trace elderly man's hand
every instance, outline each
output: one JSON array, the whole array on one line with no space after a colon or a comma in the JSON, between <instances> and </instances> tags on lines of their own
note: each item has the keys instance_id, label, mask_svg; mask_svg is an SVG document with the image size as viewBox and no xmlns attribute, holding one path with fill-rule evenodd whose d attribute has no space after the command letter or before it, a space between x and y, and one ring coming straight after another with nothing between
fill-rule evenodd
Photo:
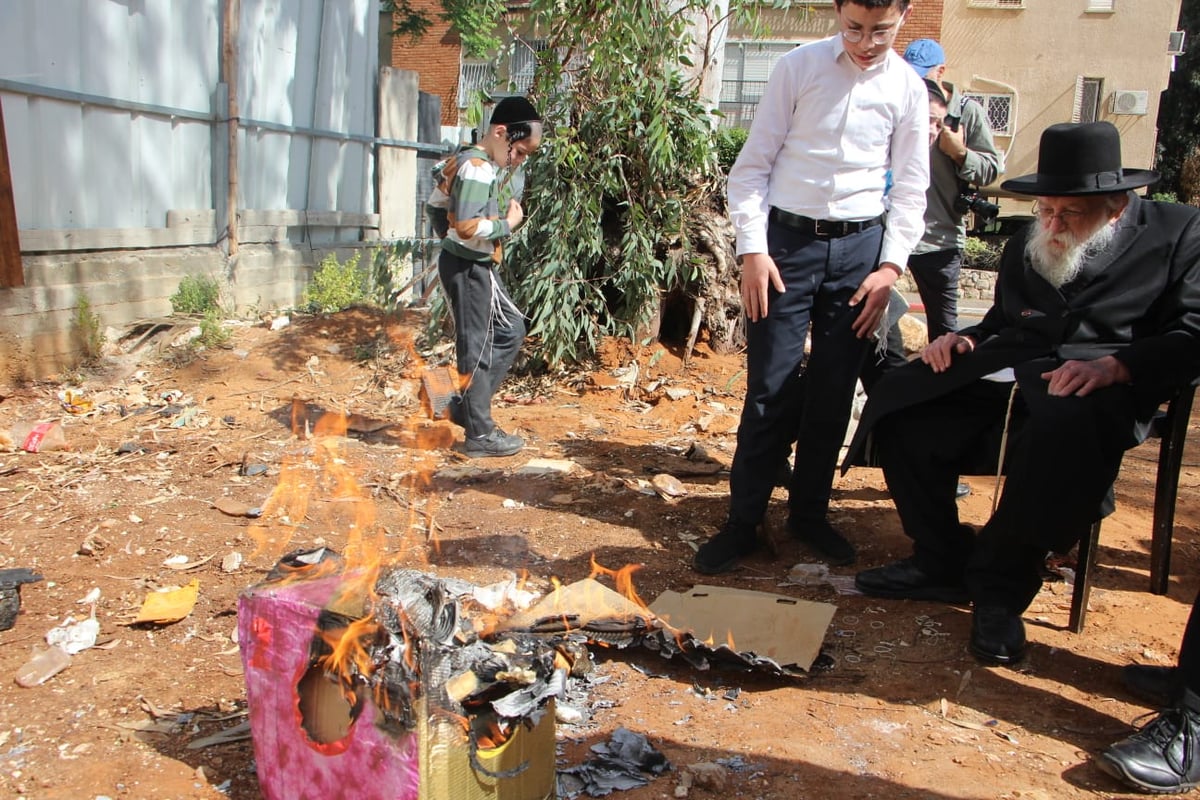
<instances>
[{"instance_id":1,"label":"elderly man's hand","mask_svg":"<svg viewBox=\"0 0 1200 800\"><path fill-rule=\"evenodd\" d=\"M975 344L974 339L951 332L938 337L927 345L921 352L921 360L935 372L943 372L950 367L954 354L965 354L974 350Z\"/></svg>"},{"instance_id":2,"label":"elderly man's hand","mask_svg":"<svg viewBox=\"0 0 1200 800\"><path fill-rule=\"evenodd\" d=\"M1105 356L1099 359L1088 361L1075 360L1066 362L1054 370L1040 374L1041 378L1048 381L1048 395L1062 397L1073 395L1083 397L1094 391L1111 385L1129 383L1131 378L1128 368L1119 360L1112 356Z\"/></svg>"},{"instance_id":3,"label":"elderly man's hand","mask_svg":"<svg viewBox=\"0 0 1200 800\"><path fill-rule=\"evenodd\" d=\"M865 300L865 304L852 324L852 328L858 338L868 338L876 332L881 316L885 313L893 285L899 277L900 269L897 265L884 261L878 269L868 275L849 301L849 306L854 307Z\"/></svg>"}]
</instances>

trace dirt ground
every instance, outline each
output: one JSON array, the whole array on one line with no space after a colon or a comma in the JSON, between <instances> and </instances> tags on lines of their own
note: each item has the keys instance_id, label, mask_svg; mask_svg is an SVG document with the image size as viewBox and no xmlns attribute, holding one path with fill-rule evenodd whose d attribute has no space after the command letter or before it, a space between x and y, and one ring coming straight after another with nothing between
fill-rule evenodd
<instances>
[{"instance_id":1,"label":"dirt ground","mask_svg":"<svg viewBox=\"0 0 1200 800\"><path fill-rule=\"evenodd\" d=\"M725 788L691 788L690 797L801 798L1040 798L1129 796L1090 763L1091 757L1151 711L1122 691L1118 668L1130 662L1172 664L1197 582L1196 458L1186 453L1168 597L1148 593L1149 534L1157 442L1129 453L1117 487L1119 510L1104 524L1096 584L1084 633L1066 631L1071 586L1049 581L1027 614L1031 653L1019 668L981 668L964 649L970 616L966 608L842 595L831 586L779 586L792 565L817 559L789 540L730 575L704 579L688 567L694 548L724 520L729 473L689 474L684 454L696 444L727 467L732 455L743 384L743 359L699 350L687 363L660 345L638 351L610 342L594 371L506 383L495 413L502 426L526 436L528 447L515 457L469 461L456 451L462 431L424 416L416 396L420 318L394 319L355 309L332 317L299 317L277 330L264 323L237 327L228 346L189 356L169 339L188 326L138 331L93 371L33 385L0 387L0 432L28 420L61 420L69 451L0 452L0 568L29 567L45 579L23 586L17 624L0 637L0 796L34 798L260 798L252 743L236 727L245 721L246 693L236 637L238 593L259 582L286 549L348 546L351 530L372 532L389 558L484 585L526 572L536 589L587 577L592 557L603 566L641 565L634 582L643 599L704 583L774 592L837 605L823 646L829 668L798 678L695 668L639 649L592 649L598 672L609 680L592 688L586 724L558 726L560 766L578 764L619 726L645 735L676 767L644 787L612 794L623 800L673 798L686 764L724 761ZM316 439L296 435L318 423L321 410L350 413L347 436L336 441L338 460L352 476L375 519L350 519L342 498L316 495L265 548L255 533L280 508L271 498L291 465L312 458ZM908 547L877 470L855 468L836 483L834 521L859 547L859 565L833 569L840 576L908 554ZM93 600L100 629L96 645L74 655L69 667L38 686L23 689L13 679L53 627L87 617ZM198 580L198 598L188 617L170 624L133 623L146 597L156 589L186 585ZM979 477L961 507L966 522L982 522L991 504L991 482ZM569 460L571 473L530 479L515 473L532 458ZM644 488L656 473L676 474L687 493L670 500ZM769 512L774 529L782 527L785 502L780 491ZM451 357L445 341L424 359L443 364Z\"/></svg>"}]
</instances>

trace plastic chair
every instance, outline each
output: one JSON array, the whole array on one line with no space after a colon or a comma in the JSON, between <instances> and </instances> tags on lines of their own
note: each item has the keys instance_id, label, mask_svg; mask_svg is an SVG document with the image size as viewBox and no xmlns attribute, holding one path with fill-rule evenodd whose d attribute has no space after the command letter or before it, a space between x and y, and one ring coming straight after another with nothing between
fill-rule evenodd
<instances>
[{"instance_id":1,"label":"plastic chair","mask_svg":"<svg viewBox=\"0 0 1200 800\"><path fill-rule=\"evenodd\" d=\"M1168 589L1170 566L1170 555L1181 466L1197 383L1181 389L1168 403L1160 425L1156 429L1161 439L1156 479L1152 526L1150 576L1150 592L1164 596ZM1092 581L1101 522L1097 521L1079 542L1076 573L1068 626L1074 633L1080 633L1084 627Z\"/></svg>"}]
</instances>

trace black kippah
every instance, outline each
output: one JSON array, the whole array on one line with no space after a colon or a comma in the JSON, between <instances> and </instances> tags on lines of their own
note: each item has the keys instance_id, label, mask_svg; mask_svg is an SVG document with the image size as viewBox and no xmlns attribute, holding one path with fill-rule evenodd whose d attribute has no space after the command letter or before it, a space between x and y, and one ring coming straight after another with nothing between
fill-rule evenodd
<instances>
[{"instance_id":1,"label":"black kippah","mask_svg":"<svg viewBox=\"0 0 1200 800\"><path fill-rule=\"evenodd\" d=\"M515 123L541 121L540 116L530 101L524 97L516 96L503 98L495 107L490 118L490 125L507 125Z\"/></svg>"}]
</instances>

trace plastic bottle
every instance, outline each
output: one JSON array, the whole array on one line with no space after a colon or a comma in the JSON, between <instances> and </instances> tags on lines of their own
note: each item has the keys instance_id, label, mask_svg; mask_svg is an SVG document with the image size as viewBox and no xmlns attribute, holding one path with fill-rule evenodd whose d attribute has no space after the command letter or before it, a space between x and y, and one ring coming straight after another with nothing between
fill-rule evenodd
<instances>
[{"instance_id":1,"label":"plastic bottle","mask_svg":"<svg viewBox=\"0 0 1200 800\"><path fill-rule=\"evenodd\" d=\"M56 645L37 653L18 670L16 676L16 682L20 687L29 688L37 686L65 669L71 663L71 656L66 650Z\"/></svg>"},{"instance_id":2,"label":"plastic bottle","mask_svg":"<svg viewBox=\"0 0 1200 800\"><path fill-rule=\"evenodd\" d=\"M36 452L67 449L68 445L61 424L53 421L43 422L31 422L19 421L13 425L11 432L13 447L30 452Z\"/></svg>"}]
</instances>

